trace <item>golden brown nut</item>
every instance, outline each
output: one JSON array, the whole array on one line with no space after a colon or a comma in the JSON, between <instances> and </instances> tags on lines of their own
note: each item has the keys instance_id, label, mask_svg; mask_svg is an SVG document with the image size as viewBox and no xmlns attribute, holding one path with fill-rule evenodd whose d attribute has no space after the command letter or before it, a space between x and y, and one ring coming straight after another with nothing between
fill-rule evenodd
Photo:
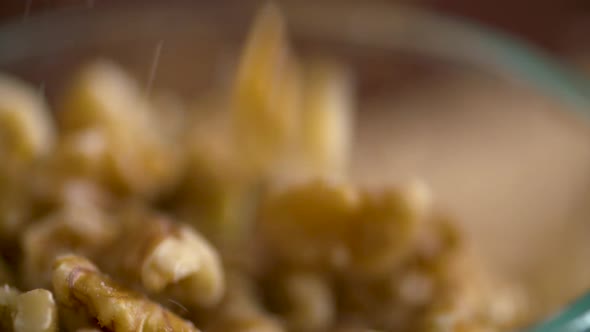
<instances>
[{"instance_id":1,"label":"golden brown nut","mask_svg":"<svg viewBox=\"0 0 590 332\"><path fill-rule=\"evenodd\" d=\"M0 160L3 160L0 164L0 244L5 245L11 243L31 215L30 198L30 193L28 189L29 174L39 161L51 153L54 146L56 133L47 105L39 91L23 82L11 77L0 75Z\"/></svg>"},{"instance_id":2,"label":"golden brown nut","mask_svg":"<svg viewBox=\"0 0 590 332\"><path fill-rule=\"evenodd\" d=\"M298 272L284 273L275 281L276 285L271 290L272 303L273 309L279 312L284 319L290 331L326 331L331 327L334 322L336 314L336 304L329 280L317 273L296 271Z\"/></svg>"},{"instance_id":3,"label":"golden brown nut","mask_svg":"<svg viewBox=\"0 0 590 332\"><path fill-rule=\"evenodd\" d=\"M100 61L87 67L81 72L64 98L60 118L60 122L66 134L89 130L99 131L93 137L100 136L106 145L107 164L105 172L109 184L115 189L148 195L168 187L178 177L180 157L178 147L168 141L159 126L149 103L135 82L122 70L110 62Z\"/></svg>"},{"instance_id":4,"label":"golden brown nut","mask_svg":"<svg viewBox=\"0 0 590 332\"><path fill-rule=\"evenodd\" d=\"M41 220L29 226L21 236L21 246L23 250L23 257L22 272L23 282L29 287L45 287L51 284L51 272L53 260L59 255L67 253L78 253L95 257L109 247L117 234L118 228L109 215L94 204L85 201L83 202L70 202L57 211Z\"/></svg>"},{"instance_id":5,"label":"golden brown nut","mask_svg":"<svg viewBox=\"0 0 590 332\"><path fill-rule=\"evenodd\" d=\"M181 204L182 214L188 219L214 243L219 247L224 248L232 245L247 237L252 222L253 206L257 196L249 174L241 163L239 157L230 139L227 119L217 115L208 119L196 128L191 136L191 142L188 153L188 178L185 184L185 190Z\"/></svg>"},{"instance_id":6,"label":"golden brown nut","mask_svg":"<svg viewBox=\"0 0 590 332\"><path fill-rule=\"evenodd\" d=\"M2 259L1 257L0 260L0 285L11 284L13 283L13 277L12 272L10 269Z\"/></svg>"},{"instance_id":7,"label":"golden brown nut","mask_svg":"<svg viewBox=\"0 0 590 332\"><path fill-rule=\"evenodd\" d=\"M118 246L113 247L113 255L119 255L120 259L113 263L112 271L132 283L139 283L149 292L156 294L162 294L189 307L209 307L218 303L222 298L225 287L224 274L221 265L221 260L216 251L201 235L188 226L176 223L162 215L145 211L133 216L128 216L124 230L121 232Z\"/></svg>"},{"instance_id":8,"label":"golden brown nut","mask_svg":"<svg viewBox=\"0 0 590 332\"><path fill-rule=\"evenodd\" d=\"M93 264L83 257L69 255L58 258L54 264L53 277L53 285L57 299L60 305L67 307L80 309L96 319L100 325L112 331L131 332L141 330L147 332L166 331L191 332L198 331L192 323L185 321L157 304L140 295L128 290L124 289L98 270Z\"/></svg>"},{"instance_id":9,"label":"golden brown nut","mask_svg":"<svg viewBox=\"0 0 590 332\"><path fill-rule=\"evenodd\" d=\"M57 331L57 308L51 292L43 289L37 289L22 294L17 297L16 302L14 321L14 332L50 332Z\"/></svg>"},{"instance_id":10,"label":"golden brown nut","mask_svg":"<svg viewBox=\"0 0 590 332\"><path fill-rule=\"evenodd\" d=\"M16 303L16 299L20 293L19 291L7 285L2 285L0 288L0 329L3 331L13 331L13 313Z\"/></svg>"},{"instance_id":11,"label":"golden brown nut","mask_svg":"<svg viewBox=\"0 0 590 332\"><path fill-rule=\"evenodd\" d=\"M31 194L27 185L27 180L19 176L6 179L0 179L0 248L14 245L19 232L25 227L31 216Z\"/></svg>"},{"instance_id":12,"label":"golden brown nut","mask_svg":"<svg viewBox=\"0 0 590 332\"><path fill-rule=\"evenodd\" d=\"M452 266L448 267L446 284L440 284L439 296L430 304L432 308L423 320L426 324L426 331L435 331L446 330L459 332L466 331L512 331L525 321L521 320L526 316L527 300L521 289L512 284L509 288L498 280L491 279L490 274L481 270L480 261L474 261L474 257L462 252L460 257L455 258Z\"/></svg>"},{"instance_id":13,"label":"golden brown nut","mask_svg":"<svg viewBox=\"0 0 590 332\"><path fill-rule=\"evenodd\" d=\"M352 85L350 75L342 65L326 61L316 61L309 66L305 78L305 86L304 105L302 115L302 148L304 163L309 173L323 178L334 179L346 179L349 169L349 160L352 147L353 103Z\"/></svg>"},{"instance_id":14,"label":"golden brown nut","mask_svg":"<svg viewBox=\"0 0 590 332\"><path fill-rule=\"evenodd\" d=\"M279 257L291 263L323 268L346 270L349 277L375 277L391 271L410 251L421 219L425 217L428 206L427 191L419 185L414 185L406 190L388 190L381 192L360 191L347 185L331 184L324 181L317 181L288 187L281 192L269 195L263 203L260 214L260 226L266 240Z\"/></svg>"},{"instance_id":15,"label":"golden brown nut","mask_svg":"<svg viewBox=\"0 0 590 332\"><path fill-rule=\"evenodd\" d=\"M450 299L458 299L463 304L469 298L480 298L477 294L469 294L456 287L474 281L473 266L462 259L457 230L449 224L447 219L437 215L424 221L415 236L402 260L396 264L386 273L360 277L339 276L338 288L340 315L346 319L353 319L354 323L361 326L370 326L379 329L401 331L420 331L425 324L430 321L429 314L436 311L438 306ZM470 301L470 306L481 307L482 303ZM473 285L482 285L478 282Z\"/></svg>"},{"instance_id":16,"label":"golden brown nut","mask_svg":"<svg viewBox=\"0 0 590 332\"><path fill-rule=\"evenodd\" d=\"M15 167L9 171L17 171L21 167L27 165L50 152L55 140L55 129L49 115L48 108L41 94L35 89L16 79L2 75L0 81L0 157L3 161L0 168L4 173L8 168Z\"/></svg>"},{"instance_id":17,"label":"golden brown nut","mask_svg":"<svg viewBox=\"0 0 590 332\"><path fill-rule=\"evenodd\" d=\"M59 115L60 125L66 133L89 128L97 127L106 131L107 135L113 135L117 136L123 134L126 129L134 134L147 135L150 134L136 131L151 126L149 115L146 111L150 106L142 94L138 84L114 63L104 60L99 60L85 67L77 76L64 97L62 109Z\"/></svg>"},{"instance_id":18,"label":"golden brown nut","mask_svg":"<svg viewBox=\"0 0 590 332\"><path fill-rule=\"evenodd\" d=\"M109 140L104 131L98 128L88 128L82 130L63 135L56 149L52 162L48 167L53 167L56 172L61 178L74 177L81 177L90 179L99 182L106 181L108 176L107 172L109 153Z\"/></svg>"},{"instance_id":19,"label":"golden brown nut","mask_svg":"<svg viewBox=\"0 0 590 332\"><path fill-rule=\"evenodd\" d=\"M24 293L20 293L16 290L5 286L0 289L0 327L2 327L2 331L25 332L52 332L57 331L58 325L56 305L51 292L43 289L37 289Z\"/></svg>"},{"instance_id":20,"label":"golden brown nut","mask_svg":"<svg viewBox=\"0 0 590 332\"><path fill-rule=\"evenodd\" d=\"M241 162L258 171L267 171L289 148L298 134L301 86L299 69L290 55L286 39L283 18L275 6L267 5L257 16L241 57L234 89L233 110L233 117L235 133L235 143L239 149Z\"/></svg>"},{"instance_id":21,"label":"golden brown nut","mask_svg":"<svg viewBox=\"0 0 590 332\"><path fill-rule=\"evenodd\" d=\"M412 244L415 240L422 220L426 215L429 203L428 189L424 188L422 184L417 183L404 190L385 190L381 192L364 192L361 196L361 202L359 212L351 227L348 245L350 256L350 273L355 276L380 276L390 271L406 257L413 248Z\"/></svg>"},{"instance_id":22,"label":"golden brown nut","mask_svg":"<svg viewBox=\"0 0 590 332\"><path fill-rule=\"evenodd\" d=\"M260 228L273 253L291 263L297 266L308 266L316 268L341 269L347 266L349 262L349 254L346 241L349 235L350 226L357 211L359 203L357 192L349 186L318 181L314 181L300 185L296 185L276 193L272 193L264 198L260 212Z\"/></svg>"},{"instance_id":23,"label":"golden brown nut","mask_svg":"<svg viewBox=\"0 0 590 332\"><path fill-rule=\"evenodd\" d=\"M281 325L280 321L268 313L264 311L258 297L258 293L251 279L239 272L233 271L228 274L227 281L228 285L226 294L218 309L213 315L213 319L209 324L207 330L216 332L235 331L246 332L250 331L273 332L283 332L287 330Z\"/></svg>"}]
</instances>

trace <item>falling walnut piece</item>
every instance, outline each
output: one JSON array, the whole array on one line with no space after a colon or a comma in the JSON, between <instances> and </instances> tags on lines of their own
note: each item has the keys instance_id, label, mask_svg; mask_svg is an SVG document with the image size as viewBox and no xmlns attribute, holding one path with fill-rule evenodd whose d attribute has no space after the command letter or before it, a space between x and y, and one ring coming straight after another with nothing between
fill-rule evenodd
<instances>
[{"instance_id":1,"label":"falling walnut piece","mask_svg":"<svg viewBox=\"0 0 590 332\"><path fill-rule=\"evenodd\" d=\"M187 332L193 332L200 331L191 323L184 320L143 296L123 288L101 272L88 260L80 256L69 255L60 257L55 261L53 273L53 285L58 303L66 307L80 307L88 314L96 319L99 325L112 331L123 332L133 332L137 331L152 332L164 331Z\"/></svg>"},{"instance_id":2,"label":"falling walnut piece","mask_svg":"<svg viewBox=\"0 0 590 332\"><path fill-rule=\"evenodd\" d=\"M0 327L2 331L23 332L52 332L57 331L58 327L57 310L56 305L51 292L43 289L37 289L24 293L20 293L16 290L5 285L6 286L0 288Z\"/></svg>"},{"instance_id":3,"label":"falling walnut piece","mask_svg":"<svg viewBox=\"0 0 590 332\"><path fill-rule=\"evenodd\" d=\"M284 19L278 9L272 5L266 5L257 16L241 57L234 89L234 98L232 108L233 121L235 132L235 143L239 148L241 160L255 171L267 171L289 148L298 134L301 91L301 80L298 66L290 54L286 36Z\"/></svg>"},{"instance_id":4,"label":"falling walnut piece","mask_svg":"<svg viewBox=\"0 0 590 332\"><path fill-rule=\"evenodd\" d=\"M303 158L312 175L330 179L342 179L347 177L352 146L353 106L352 79L344 66L324 60L314 62L307 67L305 78L305 84L304 105L302 113L302 146Z\"/></svg>"}]
</instances>

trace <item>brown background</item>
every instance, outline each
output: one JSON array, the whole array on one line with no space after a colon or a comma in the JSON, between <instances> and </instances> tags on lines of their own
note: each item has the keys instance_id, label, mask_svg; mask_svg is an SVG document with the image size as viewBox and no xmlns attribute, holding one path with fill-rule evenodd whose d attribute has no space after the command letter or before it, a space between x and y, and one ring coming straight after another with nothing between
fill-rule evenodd
<instances>
[{"instance_id":1,"label":"brown background","mask_svg":"<svg viewBox=\"0 0 590 332\"><path fill-rule=\"evenodd\" d=\"M516 36L524 38L546 49L562 54L571 55L590 48L590 1L583 0L439 0L404 0L408 2L412 2L447 13L470 18L501 29ZM125 2L145 2L146 0L139 1L133 0L1 0L0 5L0 20L13 19L20 19L24 16L58 8L65 8L89 6L99 7ZM216 0L219 5L238 5L244 1ZM391 2L396 0L372 0L376 2ZM195 2L204 0L192 0Z\"/></svg>"}]
</instances>

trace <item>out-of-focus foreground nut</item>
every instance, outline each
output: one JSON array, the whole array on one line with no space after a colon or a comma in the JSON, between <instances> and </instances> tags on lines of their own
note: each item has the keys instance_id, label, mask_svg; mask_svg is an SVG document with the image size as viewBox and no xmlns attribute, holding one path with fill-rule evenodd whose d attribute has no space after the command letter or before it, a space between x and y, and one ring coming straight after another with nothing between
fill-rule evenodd
<instances>
[{"instance_id":1,"label":"out-of-focus foreground nut","mask_svg":"<svg viewBox=\"0 0 590 332\"><path fill-rule=\"evenodd\" d=\"M259 221L261 230L273 253L293 264L318 268L341 269L347 265L349 256L346 240L349 235L350 226L359 205L357 193L354 189L347 185L333 184L321 181L316 181L290 187L277 193L272 193L263 199Z\"/></svg>"},{"instance_id":2,"label":"out-of-focus foreground nut","mask_svg":"<svg viewBox=\"0 0 590 332\"><path fill-rule=\"evenodd\" d=\"M24 332L52 332L57 331L58 326L57 311L56 305L51 292L43 289L36 289L22 294L7 286L0 288L0 325L3 331Z\"/></svg>"},{"instance_id":3,"label":"out-of-focus foreground nut","mask_svg":"<svg viewBox=\"0 0 590 332\"><path fill-rule=\"evenodd\" d=\"M275 288L272 293L274 309L278 311L285 319L290 331L326 331L331 327L334 322L336 314L335 300L333 296L331 287L327 279L318 273L304 272L295 272L293 273L287 273L280 277Z\"/></svg>"},{"instance_id":4,"label":"out-of-focus foreground nut","mask_svg":"<svg viewBox=\"0 0 590 332\"><path fill-rule=\"evenodd\" d=\"M255 189L247 170L241 161L237 152L239 147L234 146L230 133L229 120L222 115L216 115L196 127L191 135L187 166L188 179L185 184L185 193L180 202L182 213L189 220L213 242L222 249L246 238L252 225L253 203L256 198Z\"/></svg>"},{"instance_id":5,"label":"out-of-focus foreground nut","mask_svg":"<svg viewBox=\"0 0 590 332\"><path fill-rule=\"evenodd\" d=\"M281 325L280 321L265 311L261 303L252 280L242 273L233 271L228 274L227 281L227 291L222 302L214 314L212 320L209 324L207 330L217 332L236 331L283 332L287 330Z\"/></svg>"},{"instance_id":6,"label":"out-of-focus foreground nut","mask_svg":"<svg viewBox=\"0 0 590 332\"><path fill-rule=\"evenodd\" d=\"M361 194L360 208L349 234L348 246L350 253L350 273L359 276L378 276L386 273L401 262L413 248L412 244L415 240L422 220L425 216L429 203L423 195L422 188L415 188L412 184L410 189L397 190L393 189L380 192L372 192L366 191Z\"/></svg>"},{"instance_id":7,"label":"out-of-focus foreground nut","mask_svg":"<svg viewBox=\"0 0 590 332\"><path fill-rule=\"evenodd\" d=\"M167 140L156 120L151 105L139 89L138 84L121 69L109 62L103 61L91 64L81 72L64 98L60 118L60 122L66 134L92 129L100 131L106 141L108 160L106 181L116 188L142 194L152 194L162 187L167 187L178 177L180 156L178 147Z\"/></svg>"},{"instance_id":8,"label":"out-of-focus foreground nut","mask_svg":"<svg viewBox=\"0 0 590 332\"><path fill-rule=\"evenodd\" d=\"M26 225L31 215L31 195L28 189L24 184L26 180L20 177L13 177L15 178L0 179L0 247L13 245L19 233Z\"/></svg>"},{"instance_id":9,"label":"out-of-focus foreground nut","mask_svg":"<svg viewBox=\"0 0 590 332\"><path fill-rule=\"evenodd\" d=\"M29 174L35 163L50 153L54 145L56 136L55 129L47 106L40 92L34 88L12 77L0 75L0 161L0 223L0 241L3 245L11 242L30 216L30 199L27 184Z\"/></svg>"},{"instance_id":10,"label":"out-of-focus foreground nut","mask_svg":"<svg viewBox=\"0 0 590 332\"><path fill-rule=\"evenodd\" d=\"M56 212L33 224L26 229L21 238L21 243L24 258L22 268L23 282L29 287L48 287L51 283L51 273L53 260L59 255L67 253L77 253L95 257L111 244L117 234L117 224L100 208L88 202L80 203L69 203Z\"/></svg>"},{"instance_id":11,"label":"out-of-focus foreground nut","mask_svg":"<svg viewBox=\"0 0 590 332\"><path fill-rule=\"evenodd\" d=\"M3 161L0 169L7 167L21 167L50 152L55 141L55 131L48 108L39 91L17 80L0 74L0 157Z\"/></svg>"},{"instance_id":12,"label":"out-of-focus foreground nut","mask_svg":"<svg viewBox=\"0 0 590 332\"><path fill-rule=\"evenodd\" d=\"M198 331L192 323L185 321L162 307L141 295L125 289L103 274L88 260L79 256L68 255L58 258L54 264L53 277L53 287L59 304L71 308L79 308L98 321L99 325L113 331L129 332L138 331L152 332L163 331L194 332Z\"/></svg>"}]
</instances>

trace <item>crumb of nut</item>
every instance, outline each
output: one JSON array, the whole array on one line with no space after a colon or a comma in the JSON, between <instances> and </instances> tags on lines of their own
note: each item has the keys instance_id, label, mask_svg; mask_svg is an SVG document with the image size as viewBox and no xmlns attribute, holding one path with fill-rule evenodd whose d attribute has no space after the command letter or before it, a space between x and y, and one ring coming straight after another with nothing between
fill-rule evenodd
<instances>
[{"instance_id":1,"label":"crumb of nut","mask_svg":"<svg viewBox=\"0 0 590 332\"><path fill-rule=\"evenodd\" d=\"M125 289L103 274L88 260L80 256L69 255L60 257L54 262L53 279L53 285L59 305L70 307L81 306L88 314L96 319L100 325L111 330L122 331L135 331L139 330L150 332L168 330L184 332L194 332L199 330L193 324L180 318L162 307L141 295Z\"/></svg>"},{"instance_id":2,"label":"crumb of nut","mask_svg":"<svg viewBox=\"0 0 590 332\"><path fill-rule=\"evenodd\" d=\"M18 295L16 302L16 306L14 320L14 332L52 332L57 331L58 324L57 313L57 308L52 293L43 289L37 289Z\"/></svg>"},{"instance_id":3,"label":"crumb of nut","mask_svg":"<svg viewBox=\"0 0 590 332\"><path fill-rule=\"evenodd\" d=\"M6 285L0 289L0 325L3 331L24 332L56 332L58 327L57 310L52 293L43 289L37 289L22 293L15 289Z\"/></svg>"}]
</instances>

